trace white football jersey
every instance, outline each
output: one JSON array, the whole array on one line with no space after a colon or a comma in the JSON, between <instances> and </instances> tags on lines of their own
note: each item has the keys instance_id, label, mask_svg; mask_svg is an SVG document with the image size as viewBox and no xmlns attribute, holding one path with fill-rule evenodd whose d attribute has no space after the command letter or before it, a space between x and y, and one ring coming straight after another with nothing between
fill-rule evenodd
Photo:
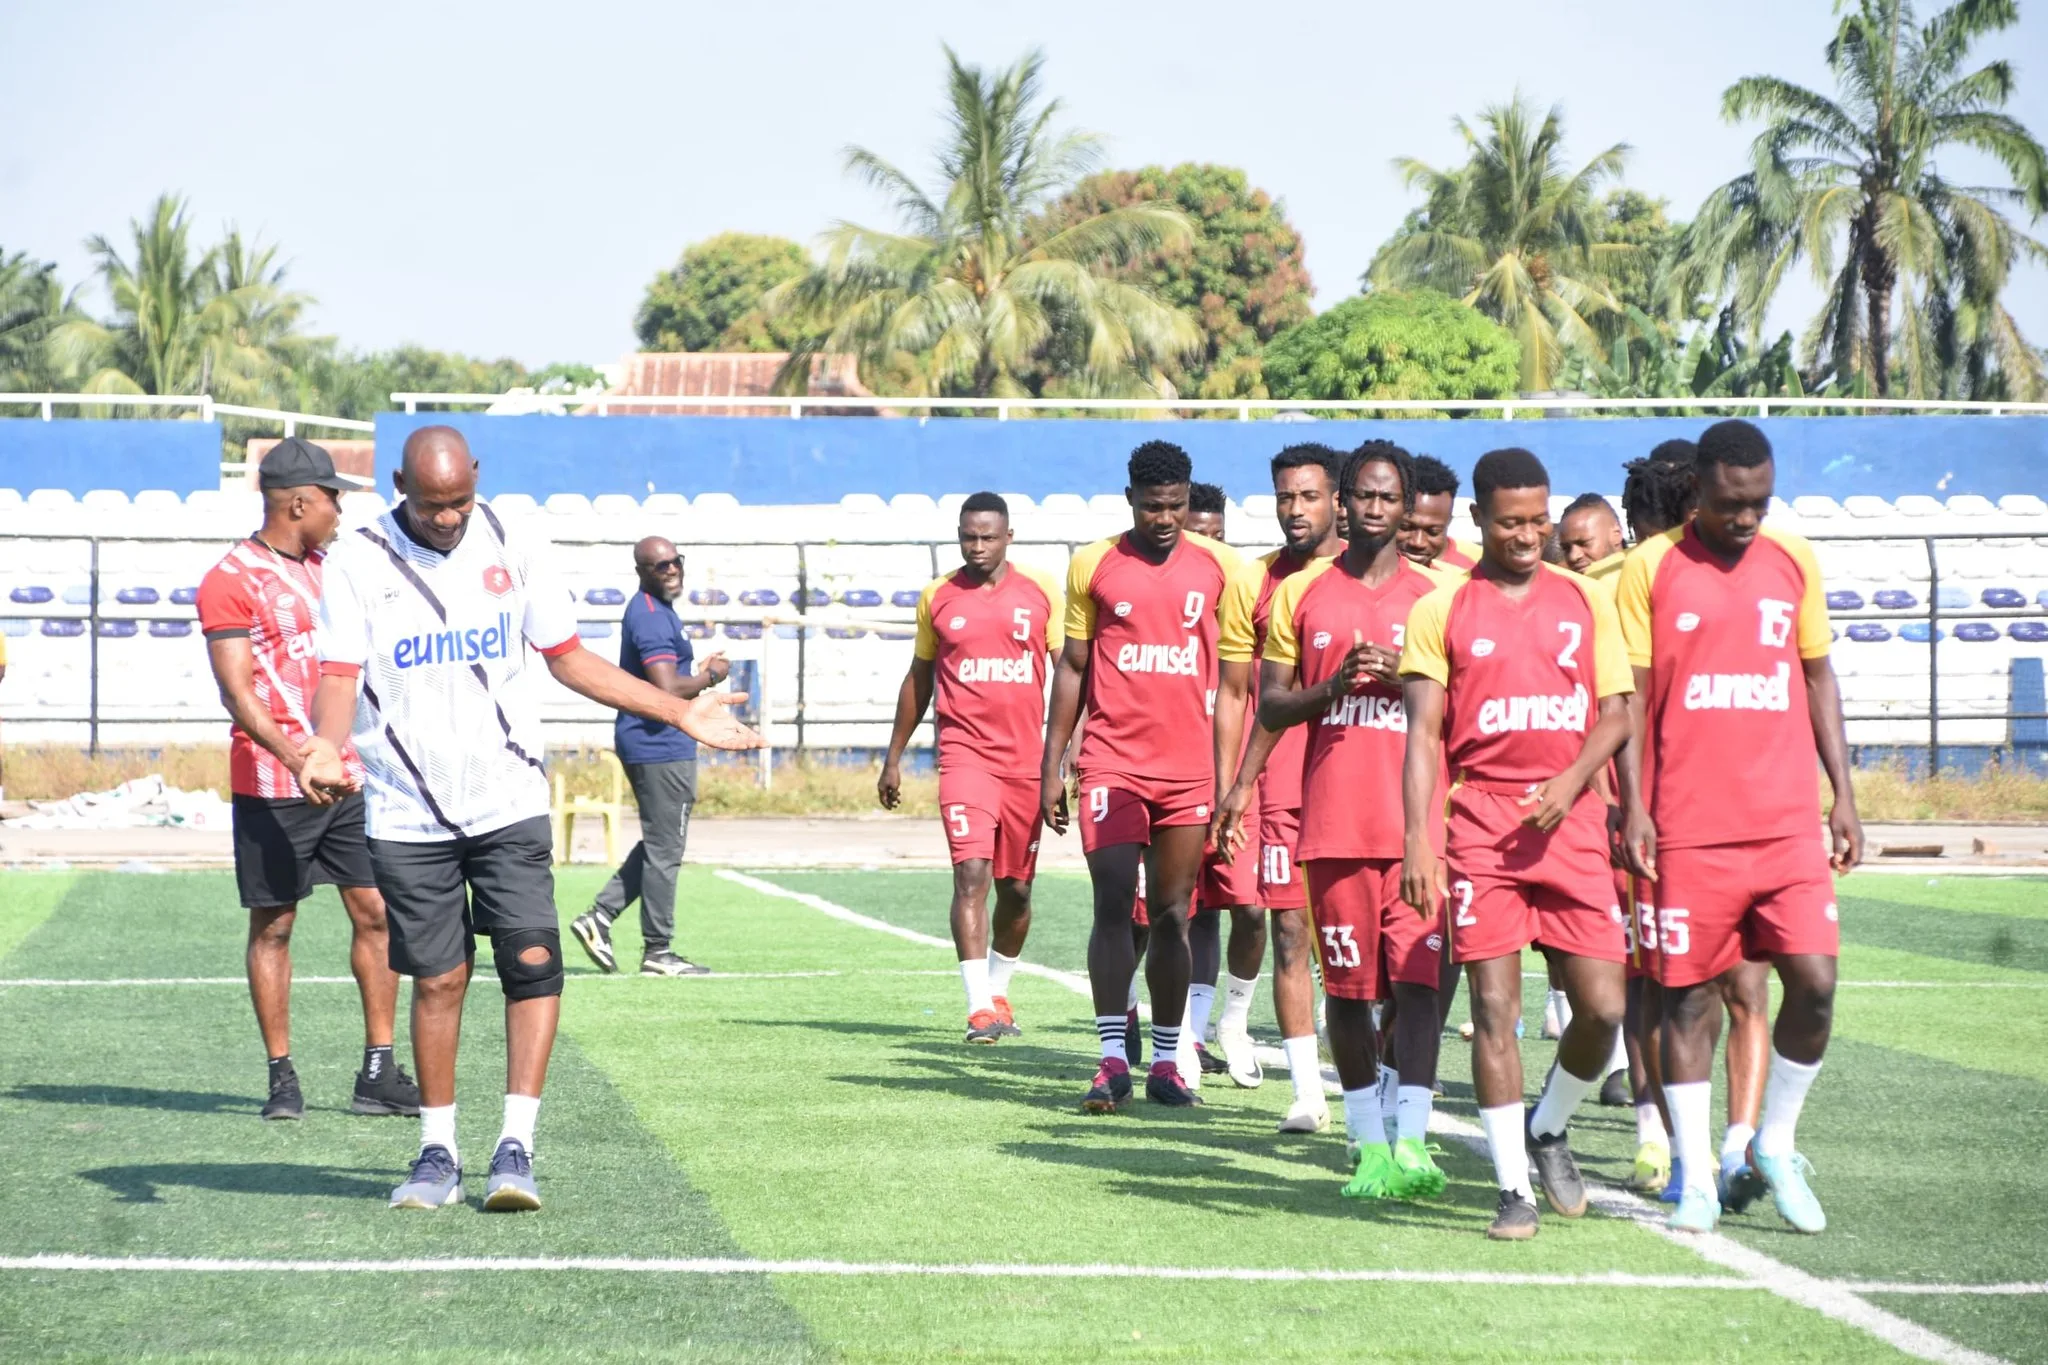
<instances>
[{"instance_id":1,"label":"white football jersey","mask_svg":"<svg viewBox=\"0 0 2048 1365\"><path fill-rule=\"evenodd\" d=\"M367 834L374 839L431 843L490 832L551 810L535 671L546 668L542 658L579 647L573 600L545 563L545 545L509 530L480 499L461 542L447 555L414 540L398 521L397 508L337 538L326 559L320 646L323 672L360 675L353 736L365 768Z\"/></svg>"}]
</instances>

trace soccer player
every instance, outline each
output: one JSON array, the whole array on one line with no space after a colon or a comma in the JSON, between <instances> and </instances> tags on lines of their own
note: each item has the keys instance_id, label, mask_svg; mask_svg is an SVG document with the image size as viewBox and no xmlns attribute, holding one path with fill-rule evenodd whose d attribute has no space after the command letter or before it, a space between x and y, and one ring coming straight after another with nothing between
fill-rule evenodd
<instances>
[{"instance_id":1,"label":"soccer player","mask_svg":"<svg viewBox=\"0 0 2048 1365\"><path fill-rule=\"evenodd\" d=\"M1548 1202L1562 1217L1582 1216L1588 1196L1566 1135L1570 1115L1604 1077L1624 1008L1624 938L1610 867L1604 802L1589 787L1630 733L1625 696L1633 687L1614 609L1590 582L1541 561L1550 526L1548 473L1533 453L1514 448L1487 452L1473 469L1475 511L1484 541L1481 563L1467 580L1437 589L1418 602L1408 622L1400 665L1408 727L1405 751L1403 900L1425 914L1449 896L1453 952L1466 964L1474 1016L1473 1083L1501 1194L1488 1237L1519 1240L1534 1236L1539 1222L1528 1175L1533 1158ZM1556 956L1573 1011L1539 1101L1524 1117L1522 1064L1514 1028L1520 1013L1522 952L1534 942ZM1443 861L1432 844L1440 767L1446 763L1453 778Z\"/></svg>"},{"instance_id":2,"label":"soccer player","mask_svg":"<svg viewBox=\"0 0 2048 1365\"><path fill-rule=\"evenodd\" d=\"M1697 443L1698 505L1692 522L1644 544L1623 569L1619 603L1640 698L1632 705L1641 744L1655 754L1647 807L1632 809L1626 834L1632 857L1655 876L1663 1008L1663 1087L1684 1186L1669 1226L1681 1231L1710 1232L1720 1216L1709 1129L1710 1072L1722 1001L1712 982L1746 957L1771 961L1783 988L1759 1127L1746 1162L1767 1185L1780 1215L1798 1231L1818 1234L1827 1224L1795 1144L1797 1119L1822 1062L1830 1032L1840 930L1832 878L1860 862L1864 838L1854 800L1821 573L1807 542L1763 526L1775 485L1769 440L1753 424L1731 419L1710 426ZM1832 852L1816 838L1817 768L1825 768L1834 796L1828 823Z\"/></svg>"},{"instance_id":3,"label":"soccer player","mask_svg":"<svg viewBox=\"0 0 2048 1365\"><path fill-rule=\"evenodd\" d=\"M1425 566L1440 562L1445 567L1468 571L1476 566L1480 548L1450 536L1459 484L1458 476L1446 464L1425 454L1412 458L1416 491L1413 506L1404 516L1398 538L1401 554Z\"/></svg>"},{"instance_id":4,"label":"soccer player","mask_svg":"<svg viewBox=\"0 0 2048 1365\"><path fill-rule=\"evenodd\" d=\"M1620 521L1607 499L1598 493L1585 493L1576 498L1567 506L1558 524L1558 538L1564 554L1565 567L1584 576L1599 580L1619 573L1625 549L1625 541Z\"/></svg>"},{"instance_id":5,"label":"soccer player","mask_svg":"<svg viewBox=\"0 0 2048 1365\"><path fill-rule=\"evenodd\" d=\"M696 742L670 727L621 711L615 719L615 750L634 793L643 835L585 913L571 922L571 931L600 970L610 974L618 969L609 931L613 922L636 899L640 900L643 947L641 975L670 977L707 974L710 970L672 952L677 874L684 856L696 790ZM628 601L621 620L620 668L685 701L721 683L730 673L723 653L709 654L701 670L694 669L694 651L672 604L683 586L683 559L671 541L654 535L635 544L634 563L640 590Z\"/></svg>"},{"instance_id":6,"label":"soccer player","mask_svg":"<svg viewBox=\"0 0 2048 1365\"><path fill-rule=\"evenodd\" d=\"M1354 1175L1341 1192L1350 1197L1427 1197L1442 1193L1446 1179L1425 1148L1440 1034L1437 996L1443 941L1441 903L1420 914L1400 900L1405 824L1399 815L1407 723L1398 667L1409 616L1417 603L1447 580L1401 555L1394 541L1410 496L1408 452L1376 440L1360 447L1343 467L1340 486L1351 538L1339 557L1313 564L1281 585L1272 603L1272 625L1261 670L1260 725L1300 735L1305 748L1299 848L1322 958L1331 1052L1340 1076L1347 1129L1357 1151ZM1401 1073L1382 1083L1372 1003L1392 998ZM1382 1093L1388 1083L1396 1088L1396 1141L1389 1147Z\"/></svg>"},{"instance_id":7,"label":"soccer player","mask_svg":"<svg viewBox=\"0 0 2048 1365\"><path fill-rule=\"evenodd\" d=\"M1324 444L1308 443L1288 446L1273 457L1270 468L1283 546L1245 565L1226 588L1219 630L1219 687L1215 731L1219 797L1211 837L1217 858L1204 883L1204 894L1231 907L1230 974L1217 1036L1229 1073L1238 1085L1253 1089L1264 1079L1248 1031L1249 1013L1265 948L1267 910L1273 911L1275 1004L1295 1100L1281 1127L1282 1132L1318 1132L1329 1124L1316 1048L1305 892L1296 868L1305 734L1294 728L1266 738L1259 764L1242 766L1260 728L1245 723L1259 705L1258 661L1268 641L1276 590L1290 577L1341 552L1346 542L1336 534L1337 476L1345 457ZM1247 832L1257 847L1237 856Z\"/></svg>"},{"instance_id":8,"label":"soccer player","mask_svg":"<svg viewBox=\"0 0 2048 1365\"><path fill-rule=\"evenodd\" d=\"M335 884L351 927L351 962L364 1014L365 1048L350 1107L358 1114L417 1114L419 1089L392 1057L397 979L389 964L385 905L376 887L365 836L363 799L356 795L321 808L309 804L298 788L299 748L311 735L309 705L320 680L316 646L325 552L340 523L339 493L363 485L338 473L326 449L291 436L268 452L257 470L265 515L260 529L236 545L201 581L196 604L213 674L232 719L230 752L233 840L238 892L250 918L245 968L269 1067L265 1120L301 1120L305 1108L290 1045L291 936L298 905L319 884ZM342 763L361 773L353 747L343 746Z\"/></svg>"},{"instance_id":9,"label":"soccer player","mask_svg":"<svg viewBox=\"0 0 2048 1365\"><path fill-rule=\"evenodd\" d=\"M1212 717L1215 699L1218 602L1240 559L1228 546L1184 531L1192 464L1181 447L1155 440L1141 445L1130 455L1126 495L1134 516L1132 530L1082 548L1070 562L1065 598L1065 644L1054 674L1040 778L1042 820L1058 833L1070 822L1061 765L1083 704L1089 717L1078 757L1081 836L1093 888L1094 920L1087 957L1103 1060L1082 1106L1090 1112L1110 1112L1132 1095L1125 1040L1127 988L1136 964L1131 921L1141 859L1146 868L1151 924L1146 960L1153 1015L1153 1063L1146 1079L1146 1094L1159 1103L1180 1107L1200 1101L1179 1075L1177 1059L1189 983L1188 906L1200 869L1214 796Z\"/></svg>"},{"instance_id":10,"label":"soccer player","mask_svg":"<svg viewBox=\"0 0 2048 1365\"><path fill-rule=\"evenodd\" d=\"M883 808L895 809L900 801L902 755L926 710L935 704L940 806L954 873L950 923L967 1001L967 1043L990 1044L1019 1033L1006 992L1028 932L1040 832L1038 791L1030 782L1040 756L1050 659L1063 645L1060 597L1050 577L1006 559L1012 535L1006 501L993 492L976 492L961 507L957 531L963 567L928 584L919 597L912 662L899 689L894 726L876 789ZM987 904L993 884L996 908L992 927Z\"/></svg>"},{"instance_id":11,"label":"soccer player","mask_svg":"<svg viewBox=\"0 0 2048 1365\"><path fill-rule=\"evenodd\" d=\"M1183 1079L1198 1091L1201 1074L1227 1070L1225 1062L1212 1057L1204 1043L1224 954L1220 924L1224 907L1232 909L1230 947L1233 962L1256 948L1253 971L1264 952L1263 921L1256 923L1256 942L1249 942L1238 910L1252 902L1239 897L1244 888L1233 883L1232 869L1212 852L1204 859L1189 923L1191 978L1184 1036ZM1198 481L1190 484L1189 509L1184 529L1220 543L1226 541L1227 496L1220 485ZM1131 1003L1135 1012L1137 982L1133 977ZM1140 931L1139 953L1142 958L1144 932ZM1142 912L1133 911L1137 919L1146 919ZM1256 895L1255 876L1249 889Z\"/></svg>"},{"instance_id":12,"label":"soccer player","mask_svg":"<svg viewBox=\"0 0 2048 1365\"><path fill-rule=\"evenodd\" d=\"M434 1208L462 1200L462 1171L456 1134L455 1067L463 1004L479 934L488 934L506 1002L507 1068L503 1127L491 1163L484 1208L527 1211L541 1206L532 1171L535 1125L565 979L551 868L550 806L532 648L557 682L584 697L678 729L718 749L758 748L760 738L734 719L728 707L744 695L706 692L686 701L626 673L580 646L571 596L550 573L539 547L507 525L476 494L477 466L461 433L447 426L427 426L408 437L395 486L402 500L374 523L339 539L327 563L319 647L321 675L298 779L310 802L327 805L357 786L341 758L352 731L361 755L370 859L388 910L391 969L414 978L412 1032L421 1097L422 1145L407 1180L392 1193L393 1207Z\"/></svg>"}]
</instances>

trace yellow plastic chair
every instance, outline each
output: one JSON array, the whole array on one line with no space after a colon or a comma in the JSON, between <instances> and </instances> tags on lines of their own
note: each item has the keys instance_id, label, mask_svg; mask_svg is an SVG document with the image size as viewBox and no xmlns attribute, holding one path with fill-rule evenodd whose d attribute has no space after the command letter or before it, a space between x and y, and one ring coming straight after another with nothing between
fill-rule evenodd
<instances>
[{"instance_id":1,"label":"yellow plastic chair","mask_svg":"<svg viewBox=\"0 0 2048 1365\"><path fill-rule=\"evenodd\" d=\"M603 822L607 865L616 867L620 861L619 838L625 811L624 795L626 780L622 765L611 750L600 750L600 755L608 777L609 799L580 794L567 796L565 775L558 771L553 777L551 817L554 863L560 866L569 862L575 821L578 816L598 816Z\"/></svg>"}]
</instances>

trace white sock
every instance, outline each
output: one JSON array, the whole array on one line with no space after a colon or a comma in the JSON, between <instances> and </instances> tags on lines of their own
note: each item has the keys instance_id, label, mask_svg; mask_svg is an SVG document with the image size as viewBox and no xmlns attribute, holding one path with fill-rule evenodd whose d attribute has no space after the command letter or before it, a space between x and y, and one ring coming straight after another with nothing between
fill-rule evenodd
<instances>
[{"instance_id":1,"label":"white sock","mask_svg":"<svg viewBox=\"0 0 2048 1365\"><path fill-rule=\"evenodd\" d=\"M1401 1140L1425 1141L1433 1106L1433 1090L1427 1086L1399 1086L1398 1091L1396 1132Z\"/></svg>"},{"instance_id":2,"label":"white sock","mask_svg":"<svg viewBox=\"0 0 2048 1365\"><path fill-rule=\"evenodd\" d=\"M1399 1073L1394 1068L1382 1065L1379 1071L1379 1092L1383 1124L1391 1131L1398 1127L1397 1111L1400 1083Z\"/></svg>"},{"instance_id":3,"label":"white sock","mask_svg":"<svg viewBox=\"0 0 2048 1365\"><path fill-rule=\"evenodd\" d=\"M1230 974L1226 969L1224 977L1224 1003L1218 1026L1219 1035L1232 1030L1247 1031L1249 1014L1258 982L1258 978L1242 979Z\"/></svg>"},{"instance_id":4,"label":"white sock","mask_svg":"<svg viewBox=\"0 0 2048 1365\"><path fill-rule=\"evenodd\" d=\"M1568 1027L1572 1016L1571 1006L1566 991L1551 988L1548 992L1548 1007L1558 1020L1560 1028Z\"/></svg>"},{"instance_id":5,"label":"white sock","mask_svg":"<svg viewBox=\"0 0 2048 1365\"><path fill-rule=\"evenodd\" d=\"M1524 1119L1521 1105L1517 1103L1478 1110L1486 1135L1499 1189L1515 1192L1533 1203L1533 1196L1523 1128Z\"/></svg>"},{"instance_id":6,"label":"white sock","mask_svg":"<svg viewBox=\"0 0 2048 1365\"><path fill-rule=\"evenodd\" d=\"M1128 1064L1126 1040L1126 1016L1120 1015L1097 1016L1096 1021L1101 1048L1101 1055L1105 1060L1112 1059Z\"/></svg>"},{"instance_id":7,"label":"white sock","mask_svg":"<svg viewBox=\"0 0 2048 1365\"><path fill-rule=\"evenodd\" d=\"M1560 1064L1553 1067L1530 1121L1530 1131L1540 1138L1564 1133L1571 1117L1586 1096L1599 1086L1604 1077L1583 1079L1573 1075Z\"/></svg>"},{"instance_id":8,"label":"white sock","mask_svg":"<svg viewBox=\"0 0 2048 1365\"><path fill-rule=\"evenodd\" d=\"M1387 1137L1382 1118L1376 1085L1341 1092L1346 1128L1350 1140L1361 1145L1386 1145Z\"/></svg>"},{"instance_id":9,"label":"white sock","mask_svg":"<svg viewBox=\"0 0 2048 1365\"><path fill-rule=\"evenodd\" d=\"M1202 1043L1207 1038L1207 1028L1212 1010L1216 989L1215 985L1195 983L1189 986L1186 1026L1191 1043Z\"/></svg>"},{"instance_id":10,"label":"white sock","mask_svg":"<svg viewBox=\"0 0 2048 1365\"><path fill-rule=\"evenodd\" d=\"M1664 1088L1665 1100L1671 1114L1674 1158L1682 1167L1686 1188L1711 1191L1713 1170L1710 1110L1711 1106L1711 1084L1707 1081L1680 1083L1666 1081Z\"/></svg>"},{"instance_id":11,"label":"white sock","mask_svg":"<svg viewBox=\"0 0 2048 1365\"><path fill-rule=\"evenodd\" d=\"M504 1120L499 1142L512 1139L517 1141L531 1154L535 1146L534 1137L538 1111L541 1103L541 1097L507 1093L504 1098Z\"/></svg>"},{"instance_id":12,"label":"white sock","mask_svg":"<svg viewBox=\"0 0 2048 1365\"><path fill-rule=\"evenodd\" d=\"M1725 1133L1720 1156L1720 1163L1723 1171L1746 1164L1748 1145L1755 1136L1756 1130L1748 1124L1730 1123Z\"/></svg>"},{"instance_id":13,"label":"white sock","mask_svg":"<svg viewBox=\"0 0 2048 1365\"><path fill-rule=\"evenodd\" d=\"M991 947L987 959L988 984L992 996L1006 998L1011 978L1019 958L1005 956Z\"/></svg>"},{"instance_id":14,"label":"white sock","mask_svg":"<svg viewBox=\"0 0 2048 1365\"><path fill-rule=\"evenodd\" d=\"M1626 1045L1626 1026L1617 1029L1613 1050L1604 1076L1627 1071L1629 1067L1629 1061Z\"/></svg>"},{"instance_id":15,"label":"white sock","mask_svg":"<svg viewBox=\"0 0 2048 1365\"><path fill-rule=\"evenodd\" d=\"M1177 1063L1179 1047L1183 1032L1183 1026L1165 1026L1155 1019L1151 1026L1151 1036L1155 1065L1162 1063Z\"/></svg>"},{"instance_id":16,"label":"white sock","mask_svg":"<svg viewBox=\"0 0 2048 1365\"><path fill-rule=\"evenodd\" d=\"M421 1148L437 1145L444 1147L460 1163L456 1137L456 1106L452 1103L445 1106L422 1106L419 1110L422 1130Z\"/></svg>"},{"instance_id":17,"label":"white sock","mask_svg":"<svg viewBox=\"0 0 2048 1365\"><path fill-rule=\"evenodd\" d=\"M1282 1048L1289 1071L1295 1100L1301 1102L1322 1098L1322 1086L1316 1040L1312 1035L1283 1039Z\"/></svg>"},{"instance_id":18,"label":"white sock","mask_svg":"<svg viewBox=\"0 0 2048 1365\"><path fill-rule=\"evenodd\" d=\"M967 998L969 1015L993 1010L989 965L985 958L967 958L958 963L960 973Z\"/></svg>"},{"instance_id":19,"label":"white sock","mask_svg":"<svg viewBox=\"0 0 2048 1365\"><path fill-rule=\"evenodd\" d=\"M1795 1128L1808 1092L1821 1068L1821 1063L1799 1064L1784 1057L1773 1050L1764 1098L1761 1124L1756 1134L1755 1145L1759 1155L1778 1157L1789 1156L1795 1151Z\"/></svg>"},{"instance_id":20,"label":"white sock","mask_svg":"<svg viewBox=\"0 0 2048 1365\"><path fill-rule=\"evenodd\" d=\"M1140 970L1134 968L1127 995L1127 1010L1136 1010L1140 1002L1139 983Z\"/></svg>"},{"instance_id":21,"label":"white sock","mask_svg":"<svg viewBox=\"0 0 2048 1365\"><path fill-rule=\"evenodd\" d=\"M1646 1101L1635 1106L1638 1144L1669 1144L1662 1117L1655 1103Z\"/></svg>"}]
</instances>

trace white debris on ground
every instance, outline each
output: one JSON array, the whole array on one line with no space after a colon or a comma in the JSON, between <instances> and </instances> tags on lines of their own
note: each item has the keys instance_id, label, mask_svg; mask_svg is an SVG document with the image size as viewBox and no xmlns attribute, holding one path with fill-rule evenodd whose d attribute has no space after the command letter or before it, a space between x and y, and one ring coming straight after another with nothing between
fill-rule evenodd
<instances>
[{"instance_id":1,"label":"white debris on ground","mask_svg":"<svg viewBox=\"0 0 2048 1365\"><path fill-rule=\"evenodd\" d=\"M168 786L160 774L150 774L105 791L80 793L64 800L28 802L30 813L5 822L8 828L22 830L87 830L155 827L180 827L198 830L229 830L231 819L231 805L211 790L187 791Z\"/></svg>"}]
</instances>

